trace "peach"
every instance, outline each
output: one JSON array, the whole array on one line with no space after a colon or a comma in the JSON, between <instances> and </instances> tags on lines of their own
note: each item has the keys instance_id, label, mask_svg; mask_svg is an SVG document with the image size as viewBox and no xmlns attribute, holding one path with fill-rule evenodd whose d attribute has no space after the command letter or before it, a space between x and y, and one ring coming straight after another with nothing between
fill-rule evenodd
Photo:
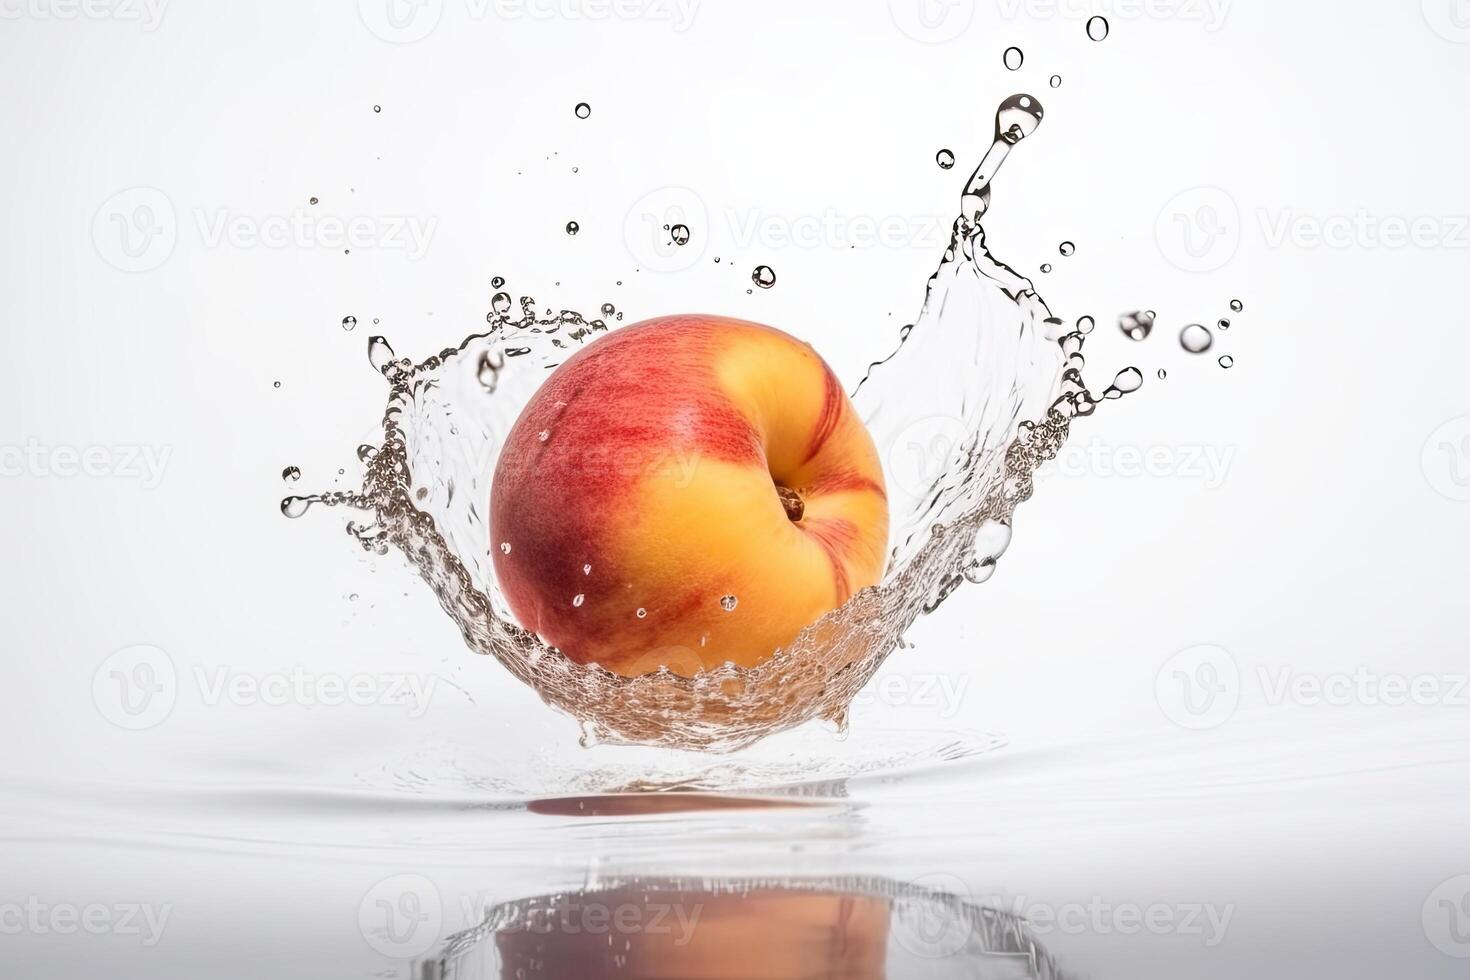
<instances>
[{"instance_id":1,"label":"peach","mask_svg":"<svg viewBox=\"0 0 1470 980\"><path fill-rule=\"evenodd\" d=\"M490 503L491 552L499 586L517 620L572 659L631 676L666 668L686 676L728 662L754 667L792 640L802 628L882 577L888 530L887 500L877 451L836 377L811 347L772 327L704 314L653 319L612 332L585 347L551 373L523 411L506 440L494 475Z\"/></svg>"}]
</instances>

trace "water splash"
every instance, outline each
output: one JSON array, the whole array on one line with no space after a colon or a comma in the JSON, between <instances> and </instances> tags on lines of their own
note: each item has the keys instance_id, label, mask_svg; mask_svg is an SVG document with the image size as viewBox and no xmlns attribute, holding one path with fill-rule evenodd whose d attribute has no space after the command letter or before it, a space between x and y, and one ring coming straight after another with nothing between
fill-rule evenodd
<instances>
[{"instance_id":1,"label":"water splash","mask_svg":"<svg viewBox=\"0 0 1470 980\"><path fill-rule=\"evenodd\" d=\"M362 490L288 498L282 510L297 517L315 503L370 511L373 520L347 529L369 552L399 551L424 578L473 651L496 658L511 674L581 722L584 744L615 741L727 752L815 718L844 726L849 706L919 616L935 610L963 583L988 580L1010 542L1013 513L1032 494L1034 472L1058 453L1075 417L1090 415L1099 402L1082 381L1084 333L1063 327L1025 276L991 256L981 221L990 203L992 180L1015 146L1036 131L1044 113L1038 99L1020 93L1005 100L996 112L993 143L963 189L960 214L915 322L902 330L896 350L872 365L852 396L883 456L891 498L891 555L885 579L805 628L792 643L753 669L729 665L686 677L665 668L632 679L574 662L513 622L492 574L485 505L500 446L524 405L548 373L582 344L609 329L604 320L538 308L534 297L521 296L517 315L507 294L495 294L487 330L418 363L398 358L382 336L370 339L369 360L391 387L379 449L365 458ZM1104 396L1136 390L1143 376L1121 372ZM693 651L650 650L650 665L675 664Z\"/></svg>"}]
</instances>

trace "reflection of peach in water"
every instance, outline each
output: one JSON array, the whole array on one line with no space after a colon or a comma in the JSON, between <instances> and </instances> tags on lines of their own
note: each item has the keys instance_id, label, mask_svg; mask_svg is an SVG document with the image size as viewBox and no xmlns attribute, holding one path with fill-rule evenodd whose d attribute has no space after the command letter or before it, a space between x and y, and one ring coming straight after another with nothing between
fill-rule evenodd
<instances>
[{"instance_id":1,"label":"reflection of peach in water","mask_svg":"<svg viewBox=\"0 0 1470 980\"><path fill-rule=\"evenodd\" d=\"M629 879L594 889L524 899L492 908L480 925L450 937L437 957L420 965L422 980L463 980L496 977L506 980L602 980L791 980L798 977L831 980L879 980L939 976L1047 980L1067 980L1021 917L953 894L877 878L767 880L669 878Z\"/></svg>"}]
</instances>

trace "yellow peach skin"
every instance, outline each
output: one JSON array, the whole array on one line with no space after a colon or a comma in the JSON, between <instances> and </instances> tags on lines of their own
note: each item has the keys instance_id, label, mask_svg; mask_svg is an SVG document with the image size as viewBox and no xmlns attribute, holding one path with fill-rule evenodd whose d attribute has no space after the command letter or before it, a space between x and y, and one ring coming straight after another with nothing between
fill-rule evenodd
<instances>
[{"instance_id":1,"label":"yellow peach skin","mask_svg":"<svg viewBox=\"0 0 1470 980\"><path fill-rule=\"evenodd\" d=\"M687 675L731 661L747 667L759 664L811 622L881 578L889 526L882 470L873 443L835 376L810 346L768 326L722 317L691 315L661 318L619 329L582 349L550 375L518 418L501 453L491 491L491 551L499 584L517 620L575 660L633 676L663 667Z\"/></svg>"}]
</instances>

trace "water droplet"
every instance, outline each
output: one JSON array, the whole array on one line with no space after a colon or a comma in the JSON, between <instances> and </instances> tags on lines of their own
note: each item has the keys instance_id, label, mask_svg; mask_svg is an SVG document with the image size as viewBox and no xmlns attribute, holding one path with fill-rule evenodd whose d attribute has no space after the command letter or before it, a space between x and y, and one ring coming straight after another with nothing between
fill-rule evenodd
<instances>
[{"instance_id":1,"label":"water droplet","mask_svg":"<svg viewBox=\"0 0 1470 980\"><path fill-rule=\"evenodd\" d=\"M1050 87L1054 88L1059 88L1062 83L1062 79L1060 75L1053 75L1050 79Z\"/></svg>"},{"instance_id":2,"label":"water droplet","mask_svg":"<svg viewBox=\"0 0 1470 980\"><path fill-rule=\"evenodd\" d=\"M1163 380L1167 378L1167 371L1161 368L1157 371L1157 375L1160 380Z\"/></svg>"},{"instance_id":3,"label":"water droplet","mask_svg":"<svg viewBox=\"0 0 1470 980\"><path fill-rule=\"evenodd\" d=\"M502 542L499 547L502 554L509 555L513 549L509 542Z\"/></svg>"},{"instance_id":4,"label":"water droplet","mask_svg":"<svg viewBox=\"0 0 1470 980\"><path fill-rule=\"evenodd\" d=\"M1103 393L1106 399L1116 399L1139 390L1143 383L1143 377L1140 371L1134 367L1128 367L1117 373L1113 382Z\"/></svg>"},{"instance_id":5,"label":"water droplet","mask_svg":"<svg viewBox=\"0 0 1470 980\"><path fill-rule=\"evenodd\" d=\"M1136 341L1143 341L1150 335L1154 325L1154 314L1150 311L1136 311L1120 315L1118 323L1121 332L1130 339Z\"/></svg>"},{"instance_id":6,"label":"water droplet","mask_svg":"<svg viewBox=\"0 0 1470 980\"><path fill-rule=\"evenodd\" d=\"M292 520L300 517L307 512L312 502L311 498L298 496L285 497L281 502L280 508L283 515Z\"/></svg>"},{"instance_id":7,"label":"water droplet","mask_svg":"<svg viewBox=\"0 0 1470 980\"><path fill-rule=\"evenodd\" d=\"M359 593L351 593L347 596L349 601L354 602L358 601L359 597Z\"/></svg>"},{"instance_id":8,"label":"water droplet","mask_svg":"<svg viewBox=\"0 0 1470 980\"><path fill-rule=\"evenodd\" d=\"M395 357L394 352L384 336L375 335L369 338L368 351L369 361L373 368L381 373L391 364Z\"/></svg>"},{"instance_id":9,"label":"water droplet","mask_svg":"<svg viewBox=\"0 0 1470 980\"><path fill-rule=\"evenodd\" d=\"M1075 252L1075 244L1069 241L1066 241L1060 244L1059 249L1060 254L1064 257L1071 257Z\"/></svg>"},{"instance_id":10,"label":"water droplet","mask_svg":"<svg viewBox=\"0 0 1470 980\"><path fill-rule=\"evenodd\" d=\"M1213 343L1213 335L1207 328L1200 324L1189 324L1182 329L1179 340L1182 347L1188 352L1198 354L1209 350Z\"/></svg>"},{"instance_id":11,"label":"water droplet","mask_svg":"<svg viewBox=\"0 0 1470 980\"><path fill-rule=\"evenodd\" d=\"M277 389L281 388L282 384L279 380L273 382L273 388Z\"/></svg>"},{"instance_id":12,"label":"water droplet","mask_svg":"<svg viewBox=\"0 0 1470 980\"><path fill-rule=\"evenodd\" d=\"M1020 48L1012 46L1006 49L1003 55L1003 63L1006 68L1012 71L1015 71L1022 67L1024 60L1024 54Z\"/></svg>"},{"instance_id":13,"label":"water droplet","mask_svg":"<svg viewBox=\"0 0 1470 980\"><path fill-rule=\"evenodd\" d=\"M592 568L592 564L584 564L582 571L583 570L584 575L590 575Z\"/></svg>"},{"instance_id":14,"label":"water droplet","mask_svg":"<svg viewBox=\"0 0 1470 980\"><path fill-rule=\"evenodd\" d=\"M601 312L604 317L612 317L616 311L614 305L610 303L604 303L601 307Z\"/></svg>"},{"instance_id":15,"label":"water droplet","mask_svg":"<svg viewBox=\"0 0 1470 980\"><path fill-rule=\"evenodd\" d=\"M282 480L286 482L294 482L300 479L301 473L300 469L295 466L288 466L282 472Z\"/></svg>"},{"instance_id":16,"label":"water droplet","mask_svg":"<svg viewBox=\"0 0 1470 980\"><path fill-rule=\"evenodd\" d=\"M342 328L347 331L352 331L357 324L357 317L348 314L341 322Z\"/></svg>"},{"instance_id":17,"label":"water droplet","mask_svg":"<svg viewBox=\"0 0 1470 980\"><path fill-rule=\"evenodd\" d=\"M568 221L565 227L566 233L570 236L576 236L580 230L579 224L575 221Z\"/></svg>"},{"instance_id":18,"label":"water droplet","mask_svg":"<svg viewBox=\"0 0 1470 980\"><path fill-rule=\"evenodd\" d=\"M1014 145L1034 132L1039 125L1044 113L1043 107L1034 97L1024 94L1018 94L1007 98L998 107L995 123L995 138L1010 145Z\"/></svg>"},{"instance_id":19,"label":"water droplet","mask_svg":"<svg viewBox=\"0 0 1470 980\"><path fill-rule=\"evenodd\" d=\"M1223 318L1219 320L1217 325L1219 329L1223 331L1229 329L1231 325L1231 321L1227 318Z\"/></svg>"},{"instance_id":20,"label":"water droplet","mask_svg":"<svg viewBox=\"0 0 1470 980\"><path fill-rule=\"evenodd\" d=\"M690 230L685 224L675 224L670 230L671 239L675 245L680 246L687 244L690 239Z\"/></svg>"},{"instance_id":21,"label":"water droplet","mask_svg":"<svg viewBox=\"0 0 1470 980\"><path fill-rule=\"evenodd\" d=\"M585 595L578 593L573 599L571 604L575 607L581 607L585 600Z\"/></svg>"},{"instance_id":22,"label":"water droplet","mask_svg":"<svg viewBox=\"0 0 1470 980\"><path fill-rule=\"evenodd\" d=\"M373 105L373 113L379 113L382 111L380 105Z\"/></svg>"},{"instance_id":23,"label":"water droplet","mask_svg":"<svg viewBox=\"0 0 1470 980\"><path fill-rule=\"evenodd\" d=\"M491 281L491 285L493 289L499 289L505 285L505 278L498 276L494 276Z\"/></svg>"},{"instance_id":24,"label":"water droplet","mask_svg":"<svg viewBox=\"0 0 1470 980\"><path fill-rule=\"evenodd\" d=\"M948 170L952 168L955 164L955 157L952 151L948 149L941 149L936 155L936 162L941 169Z\"/></svg>"},{"instance_id":25,"label":"water droplet","mask_svg":"<svg viewBox=\"0 0 1470 980\"><path fill-rule=\"evenodd\" d=\"M544 429L538 432L538 440L542 442L548 441L550 436L550 430Z\"/></svg>"},{"instance_id":26,"label":"water droplet","mask_svg":"<svg viewBox=\"0 0 1470 980\"><path fill-rule=\"evenodd\" d=\"M641 619L646 618L647 612L645 608L641 607L636 610L636 614L637 618Z\"/></svg>"},{"instance_id":27,"label":"water droplet","mask_svg":"<svg viewBox=\"0 0 1470 980\"><path fill-rule=\"evenodd\" d=\"M497 314L505 314L511 309L512 301L508 293L502 291L495 294L492 298L491 304L493 312Z\"/></svg>"},{"instance_id":28,"label":"water droplet","mask_svg":"<svg viewBox=\"0 0 1470 980\"><path fill-rule=\"evenodd\" d=\"M1109 22L1103 16L1094 16L1086 23L1086 32L1088 37L1094 41L1102 41L1108 36L1110 28Z\"/></svg>"},{"instance_id":29,"label":"water droplet","mask_svg":"<svg viewBox=\"0 0 1470 980\"><path fill-rule=\"evenodd\" d=\"M1224 355L1219 358L1219 365L1225 369L1230 369L1234 364L1234 359L1229 355Z\"/></svg>"},{"instance_id":30,"label":"water droplet","mask_svg":"<svg viewBox=\"0 0 1470 980\"><path fill-rule=\"evenodd\" d=\"M1040 268L1040 271L1044 274L1050 273L1052 270L1051 264L1047 263L1043 263Z\"/></svg>"},{"instance_id":31,"label":"water droplet","mask_svg":"<svg viewBox=\"0 0 1470 980\"><path fill-rule=\"evenodd\" d=\"M732 594L721 596L720 605L722 609L728 612L732 611L737 607L738 601L737 597Z\"/></svg>"},{"instance_id":32,"label":"water droplet","mask_svg":"<svg viewBox=\"0 0 1470 980\"><path fill-rule=\"evenodd\" d=\"M581 119L585 119L589 118L591 112L590 105L584 102L576 104L574 111L577 118Z\"/></svg>"},{"instance_id":33,"label":"water droplet","mask_svg":"<svg viewBox=\"0 0 1470 980\"><path fill-rule=\"evenodd\" d=\"M371 462L377 456L378 452L377 447L367 443L358 445L357 452L357 456L360 462L367 463Z\"/></svg>"},{"instance_id":34,"label":"water droplet","mask_svg":"<svg viewBox=\"0 0 1470 980\"><path fill-rule=\"evenodd\" d=\"M1242 301L1236 299L1231 301L1230 306L1231 310L1236 313L1243 312L1244 307Z\"/></svg>"},{"instance_id":35,"label":"water droplet","mask_svg":"<svg viewBox=\"0 0 1470 980\"><path fill-rule=\"evenodd\" d=\"M775 285L776 280L776 276L773 269L767 265L759 265L753 270L751 278L756 285L764 289L768 289Z\"/></svg>"},{"instance_id":36,"label":"water droplet","mask_svg":"<svg viewBox=\"0 0 1470 980\"><path fill-rule=\"evenodd\" d=\"M498 384L498 375L504 364L503 356L492 356L492 352L486 351L481 354L477 369L477 380L489 392L495 391Z\"/></svg>"},{"instance_id":37,"label":"water droplet","mask_svg":"<svg viewBox=\"0 0 1470 980\"><path fill-rule=\"evenodd\" d=\"M1086 335L1091 333L1095 326L1095 321L1093 317L1085 315L1078 319L1076 323L1077 331L1082 334Z\"/></svg>"},{"instance_id":38,"label":"water droplet","mask_svg":"<svg viewBox=\"0 0 1470 980\"><path fill-rule=\"evenodd\" d=\"M309 197L309 204L313 206L319 204L319 199L315 196Z\"/></svg>"}]
</instances>

